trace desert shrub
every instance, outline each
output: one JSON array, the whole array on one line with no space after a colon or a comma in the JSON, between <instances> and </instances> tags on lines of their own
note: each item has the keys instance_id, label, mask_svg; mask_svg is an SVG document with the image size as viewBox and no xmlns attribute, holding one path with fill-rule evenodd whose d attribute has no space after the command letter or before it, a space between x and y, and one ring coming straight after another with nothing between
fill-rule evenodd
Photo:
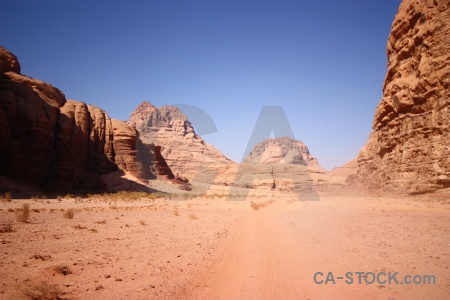
<instances>
[{"instance_id":1,"label":"desert shrub","mask_svg":"<svg viewBox=\"0 0 450 300\"><path fill-rule=\"evenodd\" d=\"M62 264L60 265L54 266L52 269L58 273L63 275L65 276L69 274L72 274L72 272L68 266L64 264Z\"/></svg>"},{"instance_id":2,"label":"desert shrub","mask_svg":"<svg viewBox=\"0 0 450 300\"><path fill-rule=\"evenodd\" d=\"M45 281L41 281L36 283L31 283L26 286L21 290L26 299L35 300L58 300L62 299L60 296L61 292L57 285L51 284Z\"/></svg>"},{"instance_id":3,"label":"desert shrub","mask_svg":"<svg viewBox=\"0 0 450 300\"><path fill-rule=\"evenodd\" d=\"M25 223L29 222L30 214L30 206L28 203L24 203L22 206L22 208L16 212L16 217L17 221Z\"/></svg>"},{"instance_id":4,"label":"desert shrub","mask_svg":"<svg viewBox=\"0 0 450 300\"><path fill-rule=\"evenodd\" d=\"M0 229L0 233L4 233L13 232L14 230L14 229L11 222L8 222L8 223L1 226Z\"/></svg>"},{"instance_id":5,"label":"desert shrub","mask_svg":"<svg viewBox=\"0 0 450 300\"><path fill-rule=\"evenodd\" d=\"M144 220L140 220L139 222L140 224L145 226L146 224Z\"/></svg>"},{"instance_id":6,"label":"desert shrub","mask_svg":"<svg viewBox=\"0 0 450 300\"><path fill-rule=\"evenodd\" d=\"M37 253L34 254L34 255L29 258L35 259L39 259L45 261L51 259L51 256L49 255L44 255Z\"/></svg>"},{"instance_id":7,"label":"desert shrub","mask_svg":"<svg viewBox=\"0 0 450 300\"><path fill-rule=\"evenodd\" d=\"M64 215L64 218L69 219L73 219L74 217L75 212L74 211L73 209L69 209L65 211L63 215Z\"/></svg>"}]
</instances>

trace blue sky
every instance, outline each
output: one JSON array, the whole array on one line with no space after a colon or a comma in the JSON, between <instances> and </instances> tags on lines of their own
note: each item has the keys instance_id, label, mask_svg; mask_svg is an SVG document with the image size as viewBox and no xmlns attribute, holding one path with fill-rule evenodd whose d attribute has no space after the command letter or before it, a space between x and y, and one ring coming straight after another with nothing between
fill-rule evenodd
<instances>
[{"instance_id":1,"label":"blue sky","mask_svg":"<svg viewBox=\"0 0 450 300\"><path fill-rule=\"evenodd\" d=\"M387 66L386 45L392 22L399 5L399 0L290 1L284 0L224 0L72 1L7 1L2 2L2 17L0 21L0 44L18 56L24 74L50 83L62 90L68 99L80 100L103 108L111 117L126 120L137 105L146 99L156 106L176 104L189 104L203 109L215 122L218 132L202 136L234 161L240 161L263 106L282 106L296 138L306 143L322 165L328 169L341 165L355 157L368 139L375 109L382 97L382 86Z\"/></svg>"}]
</instances>

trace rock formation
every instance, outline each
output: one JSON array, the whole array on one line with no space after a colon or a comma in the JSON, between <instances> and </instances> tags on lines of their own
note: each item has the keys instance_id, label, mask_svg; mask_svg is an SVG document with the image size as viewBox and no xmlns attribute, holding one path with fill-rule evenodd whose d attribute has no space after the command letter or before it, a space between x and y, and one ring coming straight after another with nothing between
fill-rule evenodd
<instances>
[{"instance_id":1,"label":"rock formation","mask_svg":"<svg viewBox=\"0 0 450 300\"><path fill-rule=\"evenodd\" d=\"M100 176L120 169L131 174L141 181L161 176L180 184L186 189L186 182L177 181L154 144L143 145L139 140L137 131L124 122L112 119L101 109L78 101L66 100L64 94L56 88L44 82L19 74L20 66L15 56L0 46L0 175L10 178L19 183L26 183L48 191L82 192L105 189L105 184L101 181Z\"/></svg>"},{"instance_id":2,"label":"rock formation","mask_svg":"<svg viewBox=\"0 0 450 300\"><path fill-rule=\"evenodd\" d=\"M130 117L130 124L138 130L141 139L144 144L152 144L161 146L161 153L170 168L177 176L191 180L210 182L216 180L214 174L222 173L228 168L235 164L219 151L196 134L191 124L183 113L178 108L171 106L164 106L157 108L147 101L143 101L132 113Z\"/></svg>"},{"instance_id":3,"label":"rock formation","mask_svg":"<svg viewBox=\"0 0 450 300\"><path fill-rule=\"evenodd\" d=\"M254 162L267 164L270 163L281 163L314 166L318 166L319 164L317 159L310 154L307 146L302 142L298 140L295 140L289 137L282 137L280 138L269 138L257 144L245 159L245 162Z\"/></svg>"},{"instance_id":4,"label":"rock formation","mask_svg":"<svg viewBox=\"0 0 450 300\"><path fill-rule=\"evenodd\" d=\"M379 190L418 193L430 192L442 188L450 187L450 24L450 2L443 0L424 0L420 1L404 0L401 4L393 23L387 46L388 68L383 88L383 97L376 110L373 125L373 129L368 142L358 156L358 174L350 179L353 181L360 181L370 190Z\"/></svg>"}]
</instances>

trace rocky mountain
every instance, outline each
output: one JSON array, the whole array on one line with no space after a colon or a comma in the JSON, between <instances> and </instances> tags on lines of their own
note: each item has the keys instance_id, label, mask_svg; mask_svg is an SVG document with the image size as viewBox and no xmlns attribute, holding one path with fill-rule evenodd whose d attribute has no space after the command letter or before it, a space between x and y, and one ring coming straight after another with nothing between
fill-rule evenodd
<instances>
[{"instance_id":1,"label":"rocky mountain","mask_svg":"<svg viewBox=\"0 0 450 300\"><path fill-rule=\"evenodd\" d=\"M358 156L358 173L350 180L360 181L369 189L388 190L412 193L421 193L434 191L441 188L450 187L450 24L450 2L443 0L424 0L420 1L404 0L401 4L393 23L387 46L388 68L383 87L383 97L376 110L373 122L373 129L368 142Z\"/></svg>"},{"instance_id":2,"label":"rocky mountain","mask_svg":"<svg viewBox=\"0 0 450 300\"><path fill-rule=\"evenodd\" d=\"M0 46L0 176L10 178L19 183L30 184L46 191L81 192L106 189L106 185L101 179L102 175L119 170L130 173L141 181L159 176L164 176L171 180L176 180L163 159L158 153L159 149L153 144L144 145L139 142L137 131L124 122L112 119L101 109L79 101L67 100L61 91L47 83L20 74L20 65L15 56Z\"/></svg>"},{"instance_id":3,"label":"rocky mountain","mask_svg":"<svg viewBox=\"0 0 450 300\"><path fill-rule=\"evenodd\" d=\"M130 125L138 130L140 138L144 144L155 144L161 146L161 154L166 160L168 165L175 174L177 176L191 180L204 181L208 182L213 181L216 177L214 174L222 173L235 164L225 156L218 150L204 140L197 134L185 115L178 108L171 106L164 106L157 108L147 101L143 101L132 113L130 117Z\"/></svg>"},{"instance_id":4,"label":"rocky mountain","mask_svg":"<svg viewBox=\"0 0 450 300\"><path fill-rule=\"evenodd\" d=\"M311 155L307 146L302 142L298 140L295 140L289 137L283 137L279 138L269 138L257 144L252 150L246 158L244 162L254 162L267 164L270 163L280 163L313 166L318 166L319 164L317 159Z\"/></svg>"}]
</instances>

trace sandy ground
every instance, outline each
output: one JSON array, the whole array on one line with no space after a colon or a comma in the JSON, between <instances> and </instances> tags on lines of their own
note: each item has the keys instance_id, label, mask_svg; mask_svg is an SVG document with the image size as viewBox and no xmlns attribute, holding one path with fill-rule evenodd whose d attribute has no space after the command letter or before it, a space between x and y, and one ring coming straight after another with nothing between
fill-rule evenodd
<instances>
[{"instance_id":1,"label":"sandy ground","mask_svg":"<svg viewBox=\"0 0 450 300\"><path fill-rule=\"evenodd\" d=\"M322 196L320 201L299 201L293 197L259 197L235 198L231 201L224 198L168 199L108 199L108 197L83 199L22 200L4 201L0 203L0 229L11 223L14 232L0 232L0 299L21 299L23 289L42 280L58 286L64 299L389 299L450 299L450 201L449 197L405 198ZM368 284L363 280L359 285L357 272L398 272L398 284L379 282ZM436 275L436 283L415 285L399 284L405 275ZM24 203L29 203L31 210L30 223L17 222L15 210ZM323 272L315 279L326 281L328 272L332 272L336 283L316 284L313 277L316 272ZM345 284L346 272L353 272L353 284ZM64 214L69 208L74 210L73 220L65 218ZM252 208L252 203L265 205L256 210Z\"/></svg>"}]
</instances>

